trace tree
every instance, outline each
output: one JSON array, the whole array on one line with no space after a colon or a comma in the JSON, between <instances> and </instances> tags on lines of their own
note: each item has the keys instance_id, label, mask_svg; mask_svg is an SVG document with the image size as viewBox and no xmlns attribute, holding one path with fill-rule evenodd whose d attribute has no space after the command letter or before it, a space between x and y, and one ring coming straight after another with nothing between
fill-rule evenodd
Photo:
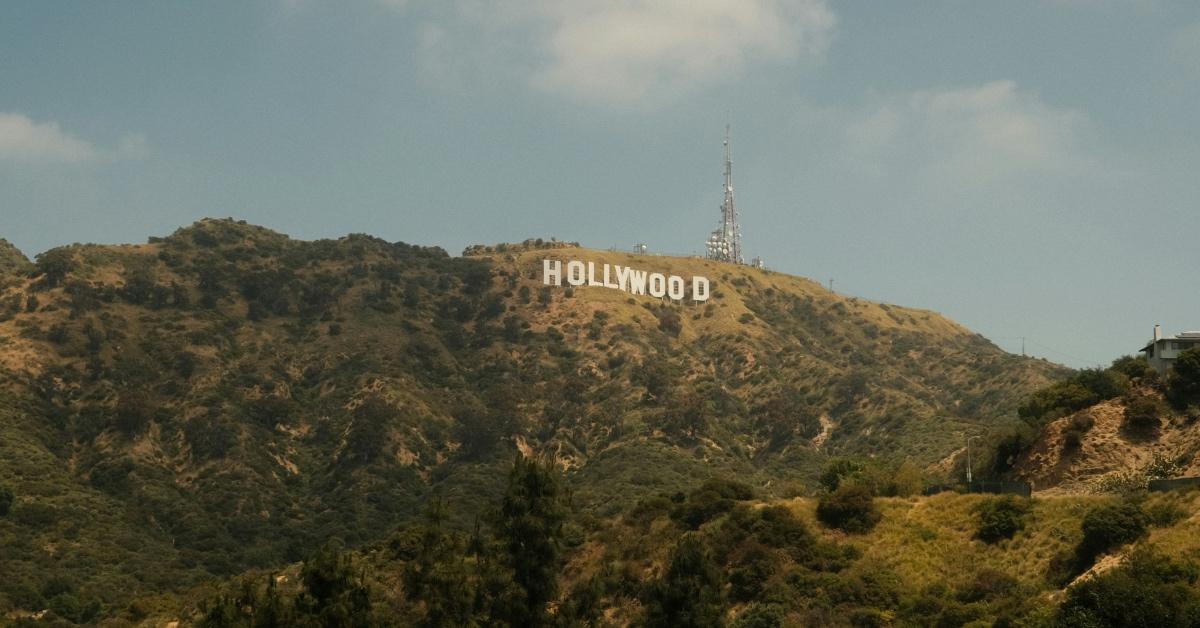
<instances>
[{"instance_id":1,"label":"tree","mask_svg":"<svg viewBox=\"0 0 1200 628\"><path fill-rule=\"evenodd\" d=\"M141 433L154 417L155 410L146 394L140 390L133 389L122 392L118 400L113 425L126 436L134 436Z\"/></svg>"},{"instance_id":2,"label":"tree","mask_svg":"<svg viewBox=\"0 0 1200 628\"><path fill-rule=\"evenodd\" d=\"M354 464L364 464L374 461L379 455L386 440L388 424L394 419L396 413L393 407L383 398L377 395L372 395L367 397L354 409L351 424L346 436L346 458Z\"/></svg>"},{"instance_id":3,"label":"tree","mask_svg":"<svg viewBox=\"0 0 1200 628\"><path fill-rule=\"evenodd\" d=\"M504 552L507 565L512 570L514 582L521 591L523 599L516 600L511 611L514 616L510 618L515 625L538 626L547 624L549 620L546 605L558 595L557 575L561 558L562 526L567 512L559 476L551 461L540 461L517 455L510 473L508 487L496 515L495 534Z\"/></svg>"},{"instance_id":4,"label":"tree","mask_svg":"<svg viewBox=\"0 0 1200 628\"><path fill-rule=\"evenodd\" d=\"M444 502L439 498L432 499L425 514L425 522L418 530L418 547L415 556L405 564L402 579L406 597L411 601L424 603L424 616L417 624L424 626L463 626L472 624L473 614L474 588L469 580L465 564L465 547L457 534L443 530L445 515Z\"/></svg>"},{"instance_id":5,"label":"tree","mask_svg":"<svg viewBox=\"0 0 1200 628\"><path fill-rule=\"evenodd\" d=\"M866 464L861 460L848 457L834 457L824 464L818 482L828 491L835 491L844 479L853 477L863 469Z\"/></svg>"},{"instance_id":6,"label":"tree","mask_svg":"<svg viewBox=\"0 0 1200 628\"><path fill-rule=\"evenodd\" d=\"M1170 398L1178 405L1182 406L1200 399L1200 346L1183 352L1178 356L1173 365L1168 380L1168 390Z\"/></svg>"},{"instance_id":7,"label":"tree","mask_svg":"<svg viewBox=\"0 0 1200 628\"><path fill-rule=\"evenodd\" d=\"M652 627L701 628L722 626L722 612L720 595L721 577L716 565L700 540L693 534L686 534L679 541L674 549L666 572L660 580L652 584L646 595L646 625Z\"/></svg>"},{"instance_id":8,"label":"tree","mask_svg":"<svg viewBox=\"0 0 1200 628\"><path fill-rule=\"evenodd\" d=\"M455 431L455 436L461 444L461 453L467 459L478 459L491 452L504 436L501 423L497 418L478 402L467 401L461 403L453 410L452 414L459 423Z\"/></svg>"},{"instance_id":9,"label":"tree","mask_svg":"<svg viewBox=\"0 0 1200 628\"><path fill-rule=\"evenodd\" d=\"M372 626L370 589L362 576L356 573L351 557L328 544L313 558L305 562L301 570L300 579L304 589L296 601L296 609L312 620L298 623L325 627L354 628Z\"/></svg>"},{"instance_id":10,"label":"tree","mask_svg":"<svg viewBox=\"0 0 1200 628\"><path fill-rule=\"evenodd\" d=\"M12 490L5 486L0 486L0 517L6 516L9 513L14 497Z\"/></svg>"},{"instance_id":11,"label":"tree","mask_svg":"<svg viewBox=\"0 0 1200 628\"><path fill-rule=\"evenodd\" d=\"M44 286L50 288L57 287L68 274L76 268L76 264L72 250L66 247L59 247L39 254L36 258L36 266L38 271L43 277Z\"/></svg>"},{"instance_id":12,"label":"tree","mask_svg":"<svg viewBox=\"0 0 1200 628\"><path fill-rule=\"evenodd\" d=\"M706 400L697 392L680 387L671 394L670 404L665 411L665 426L667 430L686 435L690 438L694 438L698 432L703 431L708 421L708 409Z\"/></svg>"}]
</instances>

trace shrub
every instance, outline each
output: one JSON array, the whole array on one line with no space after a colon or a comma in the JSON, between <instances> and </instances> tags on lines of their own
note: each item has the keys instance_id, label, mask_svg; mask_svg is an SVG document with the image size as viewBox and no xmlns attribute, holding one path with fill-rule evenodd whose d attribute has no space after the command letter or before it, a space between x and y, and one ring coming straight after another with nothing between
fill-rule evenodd
<instances>
[{"instance_id":1,"label":"shrub","mask_svg":"<svg viewBox=\"0 0 1200 628\"><path fill-rule=\"evenodd\" d=\"M1160 426L1160 419L1163 409L1160 402L1153 396L1139 396L1129 401L1124 409L1123 428L1131 433L1144 434L1155 431Z\"/></svg>"},{"instance_id":2,"label":"shrub","mask_svg":"<svg viewBox=\"0 0 1200 628\"><path fill-rule=\"evenodd\" d=\"M1029 510L1029 502L1017 497L1008 495L1002 497L992 498L979 504L975 509L978 521L975 537L987 543L995 543L1001 540L1011 538L1024 527L1024 519Z\"/></svg>"},{"instance_id":3,"label":"shrub","mask_svg":"<svg viewBox=\"0 0 1200 628\"><path fill-rule=\"evenodd\" d=\"M1103 475L1092 482L1092 492L1099 493L1107 493L1130 494L1146 490L1148 483L1145 474L1134 471L1114 471Z\"/></svg>"},{"instance_id":4,"label":"shrub","mask_svg":"<svg viewBox=\"0 0 1200 628\"><path fill-rule=\"evenodd\" d=\"M1200 399L1200 346L1183 352L1176 359L1168 376L1167 385L1168 395L1172 402L1181 407L1185 407L1189 403Z\"/></svg>"},{"instance_id":5,"label":"shrub","mask_svg":"<svg viewBox=\"0 0 1200 628\"><path fill-rule=\"evenodd\" d=\"M1131 379L1139 379L1148 375L1154 372L1150 367L1147 359L1143 356L1137 356L1137 357L1126 355L1115 360L1109 368L1113 371L1123 374Z\"/></svg>"},{"instance_id":6,"label":"shrub","mask_svg":"<svg viewBox=\"0 0 1200 628\"><path fill-rule=\"evenodd\" d=\"M1145 509L1146 517L1149 524L1155 527L1169 527L1187 518L1189 513L1175 505L1169 502L1161 501L1148 505Z\"/></svg>"},{"instance_id":7,"label":"shrub","mask_svg":"<svg viewBox=\"0 0 1200 628\"><path fill-rule=\"evenodd\" d=\"M1049 420L1084 409L1102 401L1126 394L1129 389L1129 377L1119 371L1098 369L1082 369L1068 380L1053 384L1036 392L1018 408L1018 416L1035 427L1039 426Z\"/></svg>"},{"instance_id":8,"label":"shrub","mask_svg":"<svg viewBox=\"0 0 1200 628\"><path fill-rule=\"evenodd\" d=\"M136 390L128 390L121 393L116 406L116 411L113 421L113 426L127 436L134 436L143 431L153 418L155 409L144 392Z\"/></svg>"},{"instance_id":9,"label":"shrub","mask_svg":"<svg viewBox=\"0 0 1200 628\"><path fill-rule=\"evenodd\" d=\"M845 483L832 492L822 495L818 503L816 514L818 519L827 526L851 533L864 533L870 531L881 520L881 515L876 506L871 492L864 486L854 483Z\"/></svg>"},{"instance_id":10,"label":"shrub","mask_svg":"<svg viewBox=\"0 0 1200 628\"><path fill-rule=\"evenodd\" d=\"M683 535L675 547L665 574L648 588L645 597L645 625L652 627L715 627L723 625L720 594L721 578L716 566L701 542L693 534Z\"/></svg>"},{"instance_id":11,"label":"shrub","mask_svg":"<svg viewBox=\"0 0 1200 628\"><path fill-rule=\"evenodd\" d=\"M37 270L42 276L45 287L57 287L67 275L76 269L77 265L72 250L66 247L60 247L43 252L36 257L36 264Z\"/></svg>"},{"instance_id":12,"label":"shrub","mask_svg":"<svg viewBox=\"0 0 1200 628\"><path fill-rule=\"evenodd\" d=\"M0 486L0 517L6 516L10 510L14 497L12 490L4 486Z\"/></svg>"},{"instance_id":13,"label":"shrub","mask_svg":"<svg viewBox=\"0 0 1200 628\"><path fill-rule=\"evenodd\" d=\"M677 337L681 331L682 327L682 323L678 314L673 309L667 308L663 308L656 314L659 322L659 329L670 336Z\"/></svg>"},{"instance_id":14,"label":"shrub","mask_svg":"<svg viewBox=\"0 0 1200 628\"><path fill-rule=\"evenodd\" d=\"M1082 443L1082 437L1094 427L1095 420L1090 413L1084 412L1073 416L1063 432L1063 448L1069 451L1073 451L1079 448Z\"/></svg>"},{"instance_id":15,"label":"shrub","mask_svg":"<svg viewBox=\"0 0 1200 628\"><path fill-rule=\"evenodd\" d=\"M696 529L705 523L732 509L735 501L753 499L753 490L746 485L734 481L719 479L710 479L690 494L671 511L671 518L681 523L690 529Z\"/></svg>"},{"instance_id":16,"label":"shrub","mask_svg":"<svg viewBox=\"0 0 1200 628\"><path fill-rule=\"evenodd\" d=\"M1114 504L1105 504L1094 508L1087 513L1081 523L1083 537L1076 548L1077 570L1082 571L1089 567L1099 555L1119 546L1136 540L1146 532L1147 517L1137 504L1130 502L1122 502Z\"/></svg>"},{"instance_id":17,"label":"shrub","mask_svg":"<svg viewBox=\"0 0 1200 628\"><path fill-rule=\"evenodd\" d=\"M274 429L277 424L288 424L292 415L298 412L299 408L298 404L290 398L269 395L257 398L245 400L242 406L242 413L247 420L268 429Z\"/></svg>"},{"instance_id":18,"label":"shrub","mask_svg":"<svg viewBox=\"0 0 1200 628\"><path fill-rule=\"evenodd\" d=\"M777 604L758 603L757 602L749 605L736 617L732 624L732 628L776 628L783 625L785 614L783 607Z\"/></svg>"},{"instance_id":19,"label":"shrub","mask_svg":"<svg viewBox=\"0 0 1200 628\"><path fill-rule=\"evenodd\" d=\"M1134 553L1125 564L1070 587L1057 615L1055 625L1071 628L1078 627L1109 626L1117 628L1139 626L1200 626L1200 594L1194 586L1198 572L1195 564L1177 562L1145 550Z\"/></svg>"},{"instance_id":20,"label":"shrub","mask_svg":"<svg viewBox=\"0 0 1200 628\"><path fill-rule=\"evenodd\" d=\"M846 457L835 457L826 462L818 479L819 483L828 491L836 491L844 478L853 477L864 468L865 463L857 459Z\"/></svg>"},{"instance_id":21,"label":"shrub","mask_svg":"<svg viewBox=\"0 0 1200 628\"><path fill-rule=\"evenodd\" d=\"M203 416L195 418L187 422L184 427L184 433L194 456L202 460L211 460L225 457L232 449L236 445L238 437L236 427L230 422L219 417L213 411Z\"/></svg>"},{"instance_id":22,"label":"shrub","mask_svg":"<svg viewBox=\"0 0 1200 628\"><path fill-rule=\"evenodd\" d=\"M880 488L879 493L883 496L907 497L919 494L925 486L925 476L919 467L906 460L890 472Z\"/></svg>"},{"instance_id":23,"label":"shrub","mask_svg":"<svg viewBox=\"0 0 1200 628\"><path fill-rule=\"evenodd\" d=\"M100 462L90 471L90 483L98 489L108 493L117 495L127 492L130 487L129 476L135 469L134 463L128 458Z\"/></svg>"},{"instance_id":24,"label":"shrub","mask_svg":"<svg viewBox=\"0 0 1200 628\"><path fill-rule=\"evenodd\" d=\"M1018 587L1019 583L1015 577L1007 573L993 568L984 567L975 573L974 577L958 591L958 599L963 602L970 603L987 600L999 599L1009 595Z\"/></svg>"}]
</instances>

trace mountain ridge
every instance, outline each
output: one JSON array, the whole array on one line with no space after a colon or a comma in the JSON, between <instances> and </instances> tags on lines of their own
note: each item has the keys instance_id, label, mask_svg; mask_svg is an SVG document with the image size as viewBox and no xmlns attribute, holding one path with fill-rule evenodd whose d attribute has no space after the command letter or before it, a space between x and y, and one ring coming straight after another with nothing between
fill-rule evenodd
<instances>
[{"instance_id":1,"label":"mountain ridge","mask_svg":"<svg viewBox=\"0 0 1200 628\"><path fill-rule=\"evenodd\" d=\"M135 546L170 547L160 565L135 568L140 584L102 585L104 571L65 567L65 573L106 605L174 583L298 560L331 536L360 545L417 516L426 500L444 498L462 528L502 490L503 470L516 450L552 455L565 470L578 507L599 517L614 516L652 495L689 490L708 477L738 476L778 497L810 492L823 461L834 455L864 456L931 469L960 449L966 437L1011 424L1020 399L1066 372L1060 366L1012 355L936 313L834 295L808 279L706 260L625 254L545 241L469 248L466 256L361 235L307 242L239 221L206 219L141 245L73 245L44 252L33 270L0 292L0 322L4 460L43 460L55 472L39 479L29 466L0 461L0 480L17 494L12 518L0 519L0 532L18 538L23 549L1 565L16 575L7 597L37 600L40 547L62 541L60 528L81 529L88 540L73 549L86 565L96 548L137 557ZM539 274L543 257L628 265L711 279L713 297L704 305L671 304L614 290L543 286ZM96 507L116 517L91 530L83 522Z\"/></svg>"}]
</instances>

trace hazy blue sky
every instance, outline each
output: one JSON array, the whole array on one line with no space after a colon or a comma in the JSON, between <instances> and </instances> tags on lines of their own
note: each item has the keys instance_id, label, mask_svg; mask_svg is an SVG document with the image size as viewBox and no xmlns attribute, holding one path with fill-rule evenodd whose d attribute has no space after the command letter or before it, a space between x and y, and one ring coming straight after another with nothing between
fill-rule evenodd
<instances>
[{"instance_id":1,"label":"hazy blue sky","mask_svg":"<svg viewBox=\"0 0 1200 628\"><path fill-rule=\"evenodd\" d=\"M1078 367L1137 350L1158 321L1171 332L1200 328L1200 2L1140 0L1034 0L883 2L876 0L407 0L216 2L58 2L37 0L0 5L0 232L30 255L71 241L139 242L205 216L236 216L306 239L363 231L391 240L440 245L456 255L466 244L554 236L601 248L645 241L656 251L695 252L716 223L721 195L721 138L727 117L734 126L735 177L746 248L780 271L811 277L853 295L940 311L1015 352L1026 335L1030 352Z\"/></svg>"}]
</instances>

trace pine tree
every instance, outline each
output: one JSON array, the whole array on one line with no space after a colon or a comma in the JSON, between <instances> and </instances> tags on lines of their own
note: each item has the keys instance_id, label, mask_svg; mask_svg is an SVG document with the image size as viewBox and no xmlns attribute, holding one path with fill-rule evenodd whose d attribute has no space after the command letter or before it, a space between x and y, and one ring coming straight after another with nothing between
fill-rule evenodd
<instances>
[{"instance_id":1,"label":"pine tree","mask_svg":"<svg viewBox=\"0 0 1200 628\"><path fill-rule=\"evenodd\" d=\"M674 550L667 570L662 579L652 585L646 596L646 625L652 627L695 628L707 628L718 627L723 624L720 595L721 578L716 566L700 540L692 533L681 538Z\"/></svg>"},{"instance_id":2,"label":"pine tree","mask_svg":"<svg viewBox=\"0 0 1200 628\"><path fill-rule=\"evenodd\" d=\"M519 597L508 612L513 616L507 618L515 625L540 626L548 623L546 604L557 597L558 588L557 576L561 559L562 525L567 512L558 474L550 461L540 461L518 456L510 473L508 488L502 500L495 525L496 537L501 546L514 583L519 590Z\"/></svg>"}]
</instances>

